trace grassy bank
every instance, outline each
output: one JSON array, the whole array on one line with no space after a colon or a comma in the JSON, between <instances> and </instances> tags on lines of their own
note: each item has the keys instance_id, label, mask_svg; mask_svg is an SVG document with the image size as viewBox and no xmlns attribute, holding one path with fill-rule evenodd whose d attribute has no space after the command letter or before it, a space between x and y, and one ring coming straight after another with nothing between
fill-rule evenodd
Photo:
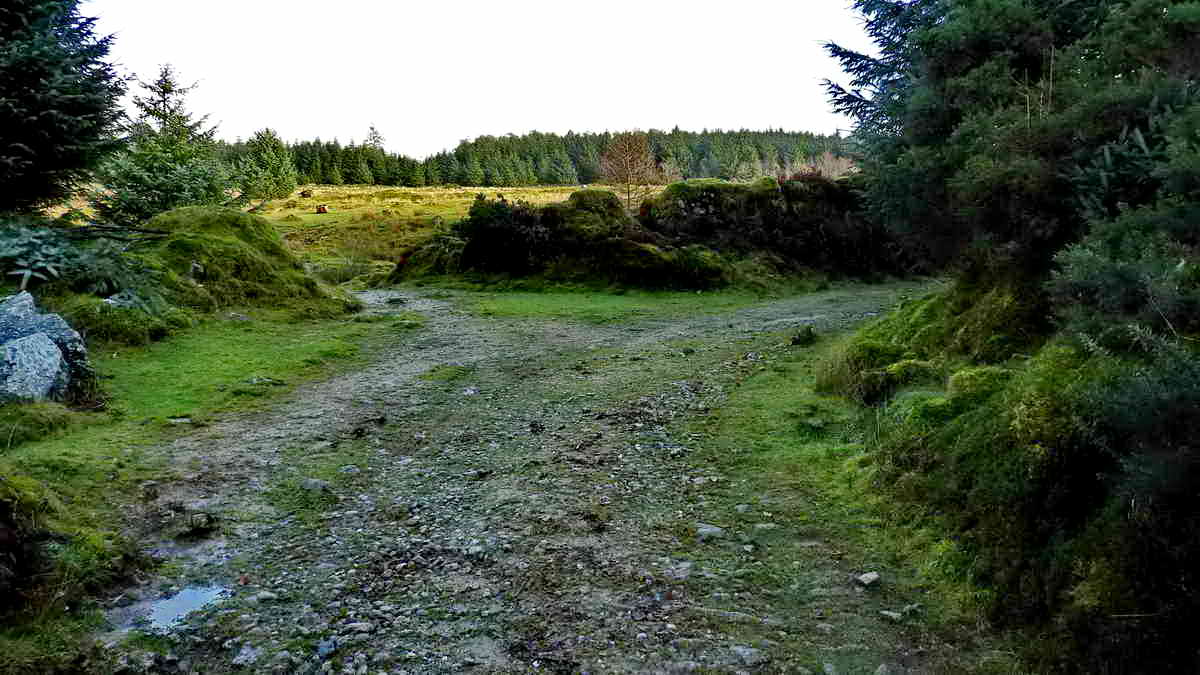
<instances>
[{"instance_id":1,"label":"grassy bank","mask_svg":"<svg viewBox=\"0 0 1200 675\"><path fill-rule=\"evenodd\" d=\"M705 491L703 513L722 528L751 533L744 538L747 554L737 561L703 558L714 550L697 542L681 553L712 567L740 568L733 590L743 609L759 593L771 596L763 604L798 626L782 639L806 666L818 672L830 662L841 672L873 672L881 662L895 661L897 653L919 646L928 650L918 661L935 672L1022 673L1002 639L981 634L982 613L964 611L975 589L965 582L953 580L936 568L948 543L931 533L895 519L888 495L875 484L867 440L874 425L854 403L814 391L815 370L838 339L824 336L814 347L784 347L782 336L777 344L758 353L758 364L747 369L723 406L677 431L699 440L693 459L703 477L719 476L718 487ZM878 587L855 593L847 577L874 571L883 577ZM902 643L887 644L885 626L899 624ZM962 652L938 648L946 637L971 648ZM845 644L867 645L862 650L841 650Z\"/></svg>"},{"instance_id":2,"label":"grassy bank","mask_svg":"<svg viewBox=\"0 0 1200 675\"><path fill-rule=\"evenodd\" d=\"M364 344L373 338L401 329L386 321L331 320L298 322L288 313L247 308L239 313L222 313L177 336L145 346L93 349L93 360L110 403L104 412L71 413L68 423L45 439L16 446L0 456L1 487L6 497L21 500L34 520L29 525L50 533L51 541L38 563L44 574L13 609L6 627L0 631L1 672L29 672L30 664L53 664L76 651L79 634L100 622L100 611L88 597L145 563L119 533L123 510L139 493L142 482L168 477L173 469L165 457L152 453L150 447L203 424L217 414L260 405L302 383L357 364Z\"/></svg>"}]
</instances>

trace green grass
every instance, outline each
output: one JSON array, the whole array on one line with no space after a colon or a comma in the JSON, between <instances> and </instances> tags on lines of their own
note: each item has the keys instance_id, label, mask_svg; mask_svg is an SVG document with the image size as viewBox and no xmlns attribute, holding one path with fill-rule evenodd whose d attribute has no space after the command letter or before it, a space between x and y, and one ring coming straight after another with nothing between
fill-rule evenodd
<instances>
[{"instance_id":1,"label":"green grass","mask_svg":"<svg viewBox=\"0 0 1200 675\"><path fill-rule=\"evenodd\" d=\"M265 400L300 383L355 363L363 343L376 336L398 332L390 322L358 322L351 320L295 321L283 312L248 309L249 321L210 319L187 332L150 345L92 351L93 362L111 399L109 412L74 415L86 419L39 441L17 445L0 457L0 477L41 505L43 525L63 537L48 548L54 572L37 590L30 605L0 632L0 673L31 672L71 655L82 626L93 626L99 614L87 610L87 595L103 587L134 564L129 544L118 535L121 505L137 494L141 481L163 478L173 471L168 458L152 451L153 446L191 427L179 417L200 425L221 412L264 404Z\"/></svg>"},{"instance_id":2,"label":"green grass","mask_svg":"<svg viewBox=\"0 0 1200 675\"><path fill-rule=\"evenodd\" d=\"M470 292L461 296L470 310L482 316L509 318L563 319L596 324L602 324L658 317L674 317L706 313L719 313L741 308L763 301L764 297L756 293L731 290L712 292L659 292L639 291L615 292L582 290L576 291L551 290L543 292Z\"/></svg>"},{"instance_id":3,"label":"green grass","mask_svg":"<svg viewBox=\"0 0 1200 675\"><path fill-rule=\"evenodd\" d=\"M287 199L271 201L261 215L275 223L291 250L307 259L331 262L342 260L393 260L403 250L414 247L427 240L439 225L450 223L465 217L477 194L483 192L492 197L501 192L508 200L542 204L563 201L579 187L557 186L510 188L448 187L409 188L385 186L339 186L313 185L301 187L314 191L311 198L299 198L299 190ZM329 205L331 212L324 214L316 213L317 204Z\"/></svg>"},{"instance_id":4,"label":"green grass","mask_svg":"<svg viewBox=\"0 0 1200 675\"><path fill-rule=\"evenodd\" d=\"M904 619L899 630L910 637L957 634L960 638L982 622L982 617L966 611L976 590L940 574L937 568L955 555L954 545L891 519L893 512L877 487L872 485L871 459L862 441L869 428L859 407L843 399L814 392L814 366L824 352L837 344L830 340L811 349L779 348L767 352L767 364L754 368L717 411L680 431L704 439L693 458L697 465L723 477L723 487L706 493L705 517L718 526L749 532L756 563L734 582L752 595L765 589L783 590L771 600L775 610L786 616L812 617L816 611L838 626L837 642L879 645L880 610L895 610L912 603L921 603L922 611ZM840 672L871 672L887 654L860 652L831 657L806 638L791 646L805 666L819 671L824 662L834 662ZM985 653L986 644L936 665L946 672L1020 673L1017 663L1002 650ZM841 574L873 570L884 574L882 589L836 601L811 592L814 587L827 586L831 569ZM681 536L684 556L702 559L712 549L692 540L690 531ZM778 524L776 529L756 530L752 525L766 520ZM739 502L750 506L744 513L735 508Z\"/></svg>"}]
</instances>

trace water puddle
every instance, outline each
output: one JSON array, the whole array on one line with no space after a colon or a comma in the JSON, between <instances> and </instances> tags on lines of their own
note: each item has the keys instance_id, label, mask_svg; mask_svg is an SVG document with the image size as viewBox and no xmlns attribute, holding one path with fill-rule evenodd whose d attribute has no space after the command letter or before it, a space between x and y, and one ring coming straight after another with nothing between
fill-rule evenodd
<instances>
[{"instance_id":1,"label":"water puddle","mask_svg":"<svg viewBox=\"0 0 1200 675\"><path fill-rule=\"evenodd\" d=\"M141 601L114 611L110 614L110 620L122 631L138 629L156 632L166 632L178 626L188 614L229 596L229 590L222 586L213 585L209 586L190 586L169 597Z\"/></svg>"}]
</instances>

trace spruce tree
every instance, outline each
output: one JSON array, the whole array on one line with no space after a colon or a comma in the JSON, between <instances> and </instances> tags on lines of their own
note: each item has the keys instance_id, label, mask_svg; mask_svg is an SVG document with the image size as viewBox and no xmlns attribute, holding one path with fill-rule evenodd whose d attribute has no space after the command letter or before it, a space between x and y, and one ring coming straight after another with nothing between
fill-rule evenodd
<instances>
[{"instance_id":1,"label":"spruce tree","mask_svg":"<svg viewBox=\"0 0 1200 675\"><path fill-rule=\"evenodd\" d=\"M467 153L464 158L461 169L461 175L460 184L467 186L481 186L485 185L485 173L482 165L477 155L473 153Z\"/></svg>"},{"instance_id":2,"label":"spruce tree","mask_svg":"<svg viewBox=\"0 0 1200 675\"><path fill-rule=\"evenodd\" d=\"M238 171L240 175L240 188L246 197L252 199L265 199L288 197L297 187L297 174L291 153L275 132L269 128L258 131L247 143L248 149L246 157L238 163Z\"/></svg>"},{"instance_id":3,"label":"spruce tree","mask_svg":"<svg viewBox=\"0 0 1200 675\"><path fill-rule=\"evenodd\" d=\"M230 203L229 191L236 186L231 168L220 158L221 147L214 141L215 127L207 127L206 117L195 118L187 111L185 97L194 87L180 86L170 65L161 67L157 78L151 82L139 82L145 95L133 97L140 116L127 128L130 144L125 150L105 160L93 173L101 188L91 193L90 202L101 220L120 225L136 225L163 211L187 205L216 205ZM239 143L225 149L234 156L242 151Z\"/></svg>"},{"instance_id":4,"label":"spruce tree","mask_svg":"<svg viewBox=\"0 0 1200 675\"><path fill-rule=\"evenodd\" d=\"M117 103L124 90L123 83L106 61L112 37L98 38L94 32L94 19L79 16L77 0L7 0L0 9L0 211L27 211L62 200L107 156L122 145L113 135L120 113Z\"/></svg>"}]
</instances>

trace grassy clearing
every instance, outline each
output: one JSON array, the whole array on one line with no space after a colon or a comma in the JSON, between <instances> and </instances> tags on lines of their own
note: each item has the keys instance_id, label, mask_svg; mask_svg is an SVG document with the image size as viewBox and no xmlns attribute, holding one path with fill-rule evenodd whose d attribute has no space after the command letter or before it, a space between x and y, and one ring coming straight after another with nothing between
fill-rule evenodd
<instances>
[{"instance_id":1,"label":"grassy clearing","mask_svg":"<svg viewBox=\"0 0 1200 675\"><path fill-rule=\"evenodd\" d=\"M602 291L577 288L552 286L546 291L468 291L457 296L472 311L482 316L505 318L531 318L569 320L597 324L602 324L653 318L668 318L707 313L721 313L743 308L765 300L765 296L755 292L733 289L711 292L627 291Z\"/></svg>"},{"instance_id":2,"label":"grassy clearing","mask_svg":"<svg viewBox=\"0 0 1200 675\"><path fill-rule=\"evenodd\" d=\"M737 567L730 590L741 593L742 612L757 593L771 593L769 609L805 624L834 624L837 644L853 643L873 646L868 650L838 653L812 636L822 632L797 629L789 639L800 663L820 673L823 663L834 663L839 672L870 672L896 653L887 643L937 643L937 635L957 634L961 645L978 639L983 617L968 610L975 590L940 573L939 567L952 553L952 545L890 518L894 512L872 480L872 467L862 441L871 427L853 403L814 392L814 366L831 343L823 342L812 348L779 348L764 352L765 362L737 387L720 409L680 431L704 439L693 457L705 476L720 476L719 487L705 493L704 518L741 536L753 553L731 562L727 554L696 542L687 531L681 555L715 567ZM934 667L946 672L1021 673L1011 652L978 643L970 653L931 653ZM846 574L879 571L884 580L880 588L863 593L848 592ZM921 609L907 613L898 621L883 620L880 611L899 611L918 603Z\"/></svg>"},{"instance_id":3,"label":"grassy clearing","mask_svg":"<svg viewBox=\"0 0 1200 675\"><path fill-rule=\"evenodd\" d=\"M37 504L42 526L56 534L45 561L50 574L14 621L0 631L0 673L27 672L74 653L73 639L100 620L98 611L85 599L87 594L101 589L136 562L116 530L121 508L144 480L158 479L172 471L165 458L151 453L148 448L190 427L204 424L216 413L257 405L297 384L355 363L365 340L400 330L392 322L296 321L285 312L242 310L251 320L211 319L180 335L150 345L93 350L93 362L111 399L107 413L73 413L71 423L62 429L55 410L34 410L20 424L52 424L50 437L12 447L0 457L0 489L15 486L19 496Z\"/></svg>"},{"instance_id":4,"label":"grassy clearing","mask_svg":"<svg viewBox=\"0 0 1200 675\"><path fill-rule=\"evenodd\" d=\"M424 242L437 227L465 217L477 193L502 194L511 201L521 200L540 205L565 200L577 187L567 186L504 188L439 187L411 188L384 186L341 186L311 185L300 189L313 191L312 197L304 198L297 193L287 199L270 202L260 214L274 223L293 252L309 259L326 258L350 258L356 260L393 260L402 251ZM320 203L329 206L330 213L318 214L315 209Z\"/></svg>"}]
</instances>

